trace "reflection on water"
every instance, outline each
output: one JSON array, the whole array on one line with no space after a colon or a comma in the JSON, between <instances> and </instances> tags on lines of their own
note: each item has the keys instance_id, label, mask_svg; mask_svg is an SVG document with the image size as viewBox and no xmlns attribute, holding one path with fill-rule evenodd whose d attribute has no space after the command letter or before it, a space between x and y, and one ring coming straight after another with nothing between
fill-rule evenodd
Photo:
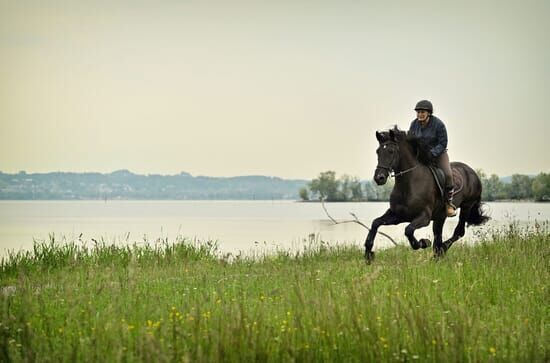
<instances>
[{"instance_id":1,"label":"reflection on water","mask_svg":"<svg viewBox=\"0 0 550 363\"><path fill-rule=\"evenodd\" d=\"M269 251L278 247L285 249L299 247L313 235L318 239L332 243L349 243L362 245L367 233L366 229L355 223L350 223L334 225L328 218L319 203L299 203L287 201L60 201L0 201L0 255L4 255L8 249L30 249L34 239L47 240L50 233L69 241L76 240L82 235L82 241L101 240L119 243L152 243L161 237L173 241L177 235L202 240L218 240L221 252L233 252L255 250ZM500 227L513 221L527 222L535 220L544 221L550 219L550 203L488 203L487 208L493 219L487 226L468 229L464 241L471 242L476 240L475 230L480 231ZM328 203L327 207L331 215L338 220L351 220L350 212L354 213L367 225L388 208L388 203ZM406 223L396 226L384 226L379 229L388 234L401 243L407 243L403 234ZM450 236L457 222L457 218L447 219L443 236ZM378 234L375 243L376 248L391 246L389 240ZM416 232L417 237L432 238L431 226Z\"/></svg>"}]
</instances>

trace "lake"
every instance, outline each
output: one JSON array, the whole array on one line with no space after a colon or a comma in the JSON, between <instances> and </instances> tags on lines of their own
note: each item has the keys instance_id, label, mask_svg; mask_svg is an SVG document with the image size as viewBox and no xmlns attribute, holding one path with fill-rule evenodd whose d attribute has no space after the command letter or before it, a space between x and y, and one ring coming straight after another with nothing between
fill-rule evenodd
<instances>
[{"instance_id":1,"label":"lake","mask_svg":"<svg viewBox=\"0 0 550 363\"><path fill-rule=\"evenodd\" d=\"M235 253L241 251L256 253L272 251L277 248L288 249L299 248L314 235L315 239L335 243L348 243L362 245L367 233L366 229L355 223L333 225L319 203L303 203L288 201L263 201L0 201L0 256L5 256L8 250L31 249L34 239L46 241L53 232L58 240L72 241L80 238L91 245L91 239L104 240L110 243L154 243L159 237L173 242L177 235L202 241L217 240L221 251ZM535 221L546 221L550 219L550 203L531 203L527 202L509 203L486 203L492 221L485 226L469 228L463 242L472 243L479 239L479 232L500 228L515 220L523 224ZM364 203L326 203L329 213L338 221L352 219L350 212L355 213L363 223L368 225L388 208L388 202L368 202ZM403 234L406 223L396 226L382 226L379 230L390 235L400 243L408 244ZM447 220L444 231L444 237L450 237L459 217L455 217ZM393 245L384 236L378 235L375 242L375 249ZM415 236L432 238L431 226L418 230Z\"/></svg>"}]
</instances>

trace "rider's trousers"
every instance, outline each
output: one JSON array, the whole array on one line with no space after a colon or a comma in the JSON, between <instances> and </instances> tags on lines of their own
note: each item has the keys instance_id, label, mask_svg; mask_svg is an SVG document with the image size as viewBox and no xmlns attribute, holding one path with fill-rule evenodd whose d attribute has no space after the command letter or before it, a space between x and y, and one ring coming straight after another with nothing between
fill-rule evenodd
<instances>
[{"instance_id":1,"label":"rider's trousers","mask_svg":"<svg viewBox=\"0 0 550 363\"><path fill-rule=\"evenodd\" d=\"M449 158L447 152L445 151L436 159L436 163L438 167L442 169L445 175L445 179L446 183L445 187L447 191L451 190L452 189L454 185L453 180L453 175L451 170Z\"/></svg>"}]
</instances>

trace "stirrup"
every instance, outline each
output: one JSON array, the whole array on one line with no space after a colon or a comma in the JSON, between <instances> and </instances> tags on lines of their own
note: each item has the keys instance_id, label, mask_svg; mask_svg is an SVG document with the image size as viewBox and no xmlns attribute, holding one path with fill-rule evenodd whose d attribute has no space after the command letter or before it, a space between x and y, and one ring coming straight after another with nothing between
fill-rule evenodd
<instances>
[{"instance_id":1,"label":"stirrup","mask_svg":"<svg viewBox=\"0 0 550 363\"><path fill-rule=\"evenodd\" d=\"M453 203L454 188L452 187L450 188L446 188L447 196L446 207L446 211L447 217L453 217L457 215L456 210L457 208Z\"/></svg>"}]
</instances>

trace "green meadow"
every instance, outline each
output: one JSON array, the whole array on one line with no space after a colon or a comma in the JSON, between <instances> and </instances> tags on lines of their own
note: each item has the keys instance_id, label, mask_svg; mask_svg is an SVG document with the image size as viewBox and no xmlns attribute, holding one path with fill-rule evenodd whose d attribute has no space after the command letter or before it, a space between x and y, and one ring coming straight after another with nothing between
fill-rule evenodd
<instances>
[{"instance_id":1,"label":"green meadow","mask_svg":"<svg viewBox=\"0 0 550 363\"><path fill-rule=\"evenodd\" d=\"M0 362L218 362L314 362L331 361L354 362L548 362L550 358L549 310L550 252L550 229L547 222L521 229L513 225L502 231L490 232L473 245L454 244L445 258L433 260L431 250L414 251L405 246L379 251L373 264L365 265L362 250L356 246L329 246L319 241L312 241L299 251L282 251L260 257L219 255L215 243L199 243L182 238L175 241L163 241L148 245L121 246L98 243L92 246L76 242L61 245L52 237L50 241L35 243L33 251L12 253L0 262Z\"/></svg>"}]
</instances>

